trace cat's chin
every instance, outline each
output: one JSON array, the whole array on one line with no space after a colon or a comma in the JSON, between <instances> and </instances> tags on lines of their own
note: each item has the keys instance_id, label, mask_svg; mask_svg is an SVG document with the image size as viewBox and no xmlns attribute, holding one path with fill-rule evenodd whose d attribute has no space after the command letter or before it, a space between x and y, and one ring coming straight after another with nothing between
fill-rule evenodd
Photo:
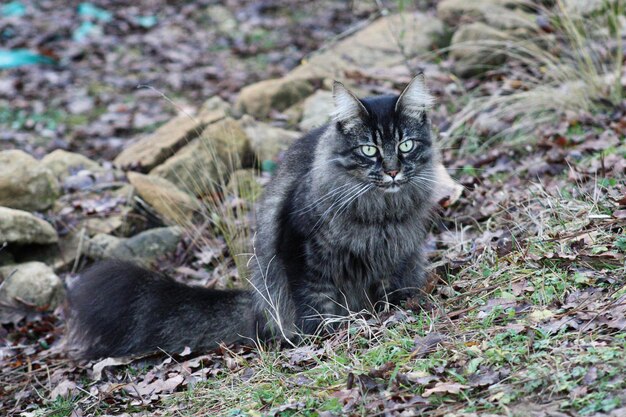
<instances>
[{"instance_id":1,"label":"cat's chin","mask_svg":"<svg viewBox=\"0 0 626 417\"><path fill-rule=\"evenodd\" d=\"M395 184L393 185L391 185L384 188L384 192L387 193L395 193L399 191L400 190L400 186Z\"/></svg>"}]
</instances>

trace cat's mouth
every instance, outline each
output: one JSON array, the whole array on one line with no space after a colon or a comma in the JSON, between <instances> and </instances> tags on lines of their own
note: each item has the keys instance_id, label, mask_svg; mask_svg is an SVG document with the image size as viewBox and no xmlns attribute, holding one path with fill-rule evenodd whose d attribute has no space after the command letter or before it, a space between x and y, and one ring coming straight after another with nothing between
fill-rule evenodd
<instances>
[{"instance_id":1,"label":"cat's mouth","mask_svg":"<svg viewBox=\"0 0 626 417\"><path fill-rule=\"evenodd\" d=\"M376 185L386 193L394 193L399 191L403 185L407 183L409 181L403 180L393 180L395 181L385 182L378 182Z\"/></svg>"}]
</instances>

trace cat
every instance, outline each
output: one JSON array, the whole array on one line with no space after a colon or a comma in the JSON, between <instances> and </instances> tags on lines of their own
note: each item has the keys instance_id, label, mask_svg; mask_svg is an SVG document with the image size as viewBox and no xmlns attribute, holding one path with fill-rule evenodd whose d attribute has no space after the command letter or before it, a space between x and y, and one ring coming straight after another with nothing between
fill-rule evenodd
<instances>
[{"instance_id":1,"label":"cat","mask_svg":"<svg viewBox=\"0 0 626 417\"><path fill-rule=\"evenodd\" d=\"M72 355L83 358L135 355L159 351L178 353L188 346L193 352L209 349L221 343L244 342L252 340L277 340L298 342L303 336L334 328L330 323L355 311L373 310L419 294L426 284L424 245L432 211L432 196L437 184L434 170L437 154L432 141L428 111L434 103L421 74L410 82L399 96L388 95L359 99L340 82L333 84L334 111L330 123L303 136L290 147L257 207L257 230L249 289L223 291L183 285L170 278L121 261L105 261L86 271L68 291L68 339Z\"/></svg>"}]
</instances>

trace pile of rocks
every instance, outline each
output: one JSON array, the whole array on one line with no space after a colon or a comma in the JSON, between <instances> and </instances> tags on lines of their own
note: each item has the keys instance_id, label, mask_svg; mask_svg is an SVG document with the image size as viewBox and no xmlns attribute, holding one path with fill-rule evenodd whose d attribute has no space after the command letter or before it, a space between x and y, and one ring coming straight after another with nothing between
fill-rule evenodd
<instances>
[{"instance_id":1,"label":"pile of rocks","mask_svg":"<svg viewBox=\"0 0 626 417\"><path fill-rule=\"evenodd\" d=\"M54 307L62 298L62 284L52 267L36 259L38 255L45 256L41 249L60 245L56 228L42 216L31 212L42 212L51 208L61 194L64 184L76 181L80 176L85 175L83 169L100 170L99 165L80 155L70 153L60 150L53 152L40 161L19 150L0 152L0 277L2 281L0 288L0 305L17 306L18 302L21 306ZM20 263L16 264L15 253L23 255ZM69 171L76 171L73 175Z\"/></svg>"},{"instance_id":2,"label":"pile of rocks","mask_svg":"<svg viewBox=\"0 0 626 417\"><path fill-rule=\"evenodd\" d=\"M227 184L236 171L261 165L270 167L302 132L326 123L333 106L330 90L333 79L350 79L347 75L356 73L381 81L372 89L351 85L360 94L381 93L381 85L390 92L413 76L405 65L406 54L418 55L442 44L446 38L446 25L435 17L416 13L385 16L311 57L281 79L264 81L244 88L233 106L214 96L194 113L182 113L151 133L130 144L112 162L100 164L81 155L57 149L39 161L18 150L0 152L0 305L54 308L62 300L63 286L58 276L76 268L81 257L130 259L145 264L175 250L185 230L178 225L190 225L196 212L204 210L200 198ZM440 177L453 186L436 199L458 192L441 166ZM268 122L269 116L284 121L282 128Z\"/></svg>"},{"instance_id":3,"label":"pile of rocks","mask_svg":"<svg viewBox=\"0 0 626 417\"><path fill-rule=\"evenodd\" d=\"M127 259L148 265L161 256L174 251L182 238L184 230L180 225L191 225L195 213L202 209L199 197L213 191L215 184L227 184L232 173L238 169L252 167L257 160L275 160L300 133L272 126L240 114L219 98L212 98L195 114L182 114L125 149L112 163L100 164L79 154L58 150L38 160L19 150L0 151L0 310L5 311L24 307L55 308L63 298L63 285L59 276L76 266L80 257ZM150 224L136 219L144 217L146 210L157 219ZM5 313L0 315L0 321L14 316Z\"/></svg>"}]
</instances>

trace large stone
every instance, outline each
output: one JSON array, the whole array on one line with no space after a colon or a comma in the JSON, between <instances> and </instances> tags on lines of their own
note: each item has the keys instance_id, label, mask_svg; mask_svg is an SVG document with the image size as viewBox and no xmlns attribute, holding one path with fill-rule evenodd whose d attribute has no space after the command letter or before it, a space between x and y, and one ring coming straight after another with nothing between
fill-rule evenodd
<instances>
[{"instance_id":1,"label":"large stone","mask_svg":"<svg viewBox=\"0 0 626 417\"><path fill-rule=\"evenodd\" d=\"M537 15L525 11L521 9L512 9L501 7L499 8L494 8L490 13L486 14L484 21L490 26L492 27L510 32L519 38L525 38L536 37L539 29L537 22Z\"/></svg>"},{"instance_id":2,"label":"large stone","mask_svg":"<svg viewBox=\"0 0 626 417\"><path fill-rule=\"evenodd\" d=\"M50 244L58 241L58 237L56 232L52 225L28 212L4 207L0 207L0 247L3 243L16 244Z\"/></svg>"},{"instance_id":3,"label":"large stone","mask_svg":"<svg viewBox=\"0 0 626 417\"><path fill-rule=\"evenodd\" d=\"M228 118L208 126L199 137L184 147L173 156L150 172L150 174L165 178L182 190L195 195L203 195L215 191L227 182L229 174L240 167L252 164L253 156L248 137L238 122L230 118Z\"/></svg>"},{"instance_id":4,"label":"large stone","mask_svg":"<svg viewBox=\"0 0 626 417\"><path fill-rule=\"evenodd\" d=\"M396 14L383 17L375 21L356 33L313 55L301 65L290 72L286 77L293 78L319 79L328 78L346 80L346 73L357 72L365 68L371 71L387 69L391 67L405 63L407 57L415 57L429 52L433 47L437 45L445 34L444 26L440 20L432 16L417 12Z\"/></svg>"},{"instance_id":5,"label":"large stone","mask_svg":"<svg viewBox=\"0 0 626 417\"><path fill-rule=\"evenodd\" d=\"M291 78L281 78L261 81L245 87L241 91L238 97L236 105L238 110L260 119L268 117L272 109L279 111L285 110L293 104L313 93L314 88L310 81L305 79Z\"/></svg>"},{"instance_id":6,"label":"large stone","mask_svg":"<svg viewBox=\"0 0 626 417\"><path fill-rule=\"evenodd\" d=\"M86 170L95 173L102 172L105 170L97 163L82 155L59 149L57 149L44 157L41 161L41 164L46 167L58 178L62 180L82 170Z\"/></svg>"},{"instance_id":7,"label":"large stone","mask_svg":"<svg viewBox=\"0 0 626 417\"><path fill-rule=\"evenodd\" d=\"M85 253L89 256L96 259L109 259L130 260L144 265L148 265L155 261L160 257L174 252L183 234L183 230L178 227L165 227L147 230L130 238L118 238L113 236L102 234L97 235L87 241L85 249Z\"/></svg>"},{"instance_id":8,"label":"large stone","mask_svg":"<svg viewBox=\"0 0 626 417\"><path fill-rule=\"evenodd\" d=\"M213 97L205 103L197 116L182 113L175 117L152 133L124 149L114 160L116 166L126 169L137 169L143 171L148 171L163 162L201 133L204 127L224 118L230 112L228 104L218 97Z\"/></svg>"},{"instance_id":9,"label":"large stone","mask_svg":"<svg viewBox=\"0 0 626 417\"><path fill-rule=\"evenodd\" d=\"M84 249L84 254L93 259L109 259L113 258L112 252L114 248L120 245L126 239L103 233L98 233L87 240Z\"/></svg>"},{"instance_id":10,"label":"large stone","mask_svg":"<svg viewBox=\"0 0 626 417\"><path fill-rule=\"evenodd\" d=\"M302 131L307 131L325 124L330 120L330 115L334 108L332 93L330 91L320 90L304 101L303 108L302 118L299 125Z\"/></svg>"},{"instance_id":11,"label":"large stone","mask_svg":"<svg viewBox=\"0 0 626 417\"><path fill-rule=\"evenodd\" d=\"M0 305L7 306L18 306L23 305L34 306L40 308L53 309L63 300L63 286L59 277L55 275L51 268L40 262L28 262L25 263L0 267L0 281L2 281L2 285L0 285Z\"/></svg>"},{"instance_id":12,"label":"large stone","mask_svg":"<svg viewBox=\"0 0 626 417\"><path fill-rule=\"evenodd\" d=\"M193 216L194 211L198 210L198 202L189 194L182 191L171 182L164 178L152 175L146 175L129 171L128 176L129 182L134 186L138 195L147 203L169 224L174 224L185 225L189 224Z\"/></svg>"},{"instance_id":13,"label":"large stone","mask_svg":"<svg viewBox=\"0 0 626 417\"><path fill-rule=\"evenodd\" d=\"M468 23L476 21L485 21L490 20L498 27L502 27L498 20L509 13L511 9L517 6L522 6L525 0L441 0L437 6L437 14L440 19L450 26L457 26L463 23Z\"/></svg>"},{"instance_id":14,"label":"large stone","mask_svg":"<svg viewBox=\"0 0 626 417\"><path fill-rule=\"evenodd\" d=\"M284 151L302 134L272 126L266 123L256 121L251 116L244 116L241 120L241 124L250 141L252 149L257 157L259 161L276 160L279 154Z\"/></svg>"},{"instance_id":15,"label":"large stone","mask_svg":"<svg viewBox=\"0 0 626 417\"><path fill-rule=\"evenodd\" d=\"M505 62L507 57L506 52L507 46L506 42L511 40L510 36L504 32L493 28L481 22L477 22L461 26L455 33L452 40L450 55L455 61L454 66L454 72L461 77L470 77L484 72L500 65Z\"/></svg>"},{"instance_id":16,"label":"large stone","mask_svg":"<svg viewBox=\"0 0 626 417\"><path fill-rule=\"evenodd\" d=\"M60 188L57 180L50 170L31 156L20 150L9 150L0 152L0 206L31 211L44 210L52 205L60 193Z\"/></svg>"},{"instance_id":17,"label":"large stone","mask_svg":"<svg viewBox=\"0 0 626 417\"><path fill-rule=\"evenodd\" d=\"M362 29L331 46L313 55L281 79L269 80L253 84L243 89L238 99L237 106L239 110L259 118L266 118L272 109L282 111L313 93L313 85L330 78L346 80L348 73L361 71L365 68L372 72L381 71L405 63L407 58L417 56L429 52L433 46L437 46L445 35L444 27L441 21L431 16L421 13L402 13L383 17L366 26Z\"/></svg>"}]
</instances>

